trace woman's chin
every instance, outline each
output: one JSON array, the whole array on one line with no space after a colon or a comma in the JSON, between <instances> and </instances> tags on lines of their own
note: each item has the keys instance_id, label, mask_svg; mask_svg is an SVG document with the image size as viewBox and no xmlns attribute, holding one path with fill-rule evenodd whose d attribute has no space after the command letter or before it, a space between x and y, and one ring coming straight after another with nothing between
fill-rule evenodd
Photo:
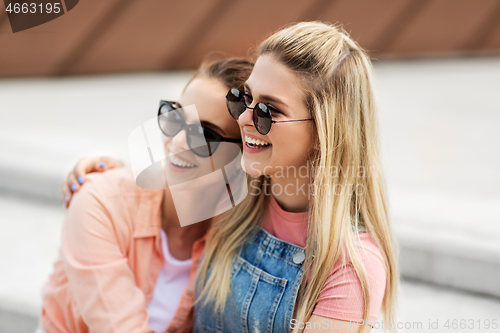
<instances>
[{"instance_id":1,"label":"woman's chin","mask_svg":"<svg viewBox=\"0 0 500 333\"><path fill-rule=\"evenodd\" d=\"M244 156L243 156L241 160L241 166L244 172L249 175L252 176L257 177L263 175L264 175L264 173L262 169L262 164L259 162L254 161L250 160Z\"/></svg>"}]
</instances>

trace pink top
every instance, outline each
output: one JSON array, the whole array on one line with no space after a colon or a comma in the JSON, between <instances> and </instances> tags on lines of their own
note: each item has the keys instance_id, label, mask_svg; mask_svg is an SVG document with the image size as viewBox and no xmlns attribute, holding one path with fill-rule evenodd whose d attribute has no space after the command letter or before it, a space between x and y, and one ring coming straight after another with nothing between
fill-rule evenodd
<instances>
[{"instance_id":1,"label":"pink top","mask_svg":"<svg viewBox=\"0 0 500 333\"><path fill-rule=\"evenodd\" d=\"M363 319L364 304L361 285L353 266L349 261L346 267L341 267L341 263L337 262L334 266L331 274L327 280L321 293L313 313L320 316L347 321L357 321ZM382 254L369 233L359 233L361 245L366 251L357 246L358 252L367 272L370 289L370 312L368 320L372 324L376 322L378 313L380 309L386 286L386 270ZM284 211L272 196L270 196L270 204L262 228L277 238L302 247L306 247L307 231L307 213L295 213Z\"/></svg>"}]
</instances>

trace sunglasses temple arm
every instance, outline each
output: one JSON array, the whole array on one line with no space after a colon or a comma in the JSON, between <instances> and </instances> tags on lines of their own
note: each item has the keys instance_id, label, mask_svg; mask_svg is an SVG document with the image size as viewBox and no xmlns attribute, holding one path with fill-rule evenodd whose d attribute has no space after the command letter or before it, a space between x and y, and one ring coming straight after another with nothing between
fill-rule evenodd
<instances>
[{"instance_id":1,"label":"sunglasses temple arm","mask_svg":"<svg viewBox=\"0 0 500 333\"><path fill-rule=\"evenodd\" d=\"M228 142L241 143L242 143L242 140L240 139L230 139L224 138L220 141Z\"/></svg>"},{"instance_id":2,"label":"sunglasses temple arm","mask_svg":"<svg viewBox=\"0 0 500 333\"><path fill-rule=\"evenodd\" d=\"M272 123L290 122L294 122L303 121L313 120L313 118L308 118L310 119L302 119L292 120L276 121L273 120Z\"/></svg>"}]
</instances>

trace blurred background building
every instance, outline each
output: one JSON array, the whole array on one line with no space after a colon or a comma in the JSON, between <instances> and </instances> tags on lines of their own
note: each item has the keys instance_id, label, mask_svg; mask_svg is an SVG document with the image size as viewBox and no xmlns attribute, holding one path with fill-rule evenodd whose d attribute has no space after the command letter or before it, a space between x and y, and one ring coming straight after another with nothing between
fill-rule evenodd
<instances>
[{"instance_id":1,"label":"blurred background building","mask_svg":"<svg viewBox=\"0 0 500 333\"><path fill-rule=\"evenodd\" d=\"M403 280L400 305L401 321L407 325L407 332L434 332L449 331L443 326L447 320L476 320L473 330L457 328L455 332L493 332L483 324L488 320L500 320L500 148L500 0L253 0L190 0L182 1L160 0L71 0L62 1L65 14L37 27L13 33L4 7L0 4L0 268L0 332L32 332L35 328L41 302L41 288L50 273L57 254L64 209L58 206L62 181L76 161L86 155L104 154L128 161L127 136L135 127L155 116L159 99L176 99L193 71L207 54L214 53L225 56L253 56L253 49L270 33L291 22L316 19L341 25L371 55L375 69L375 86L380 118L382 154L388 185L392 221L400 247L400 263ZM438 319L439 330L428 327Z\"/></svg>"},{"instance_id":2,"label":"blurred background building","mask_svg":"<svg viewBox=\"0 0 500 333\"><path fill-rule=\"evenodd\" d=\"M370 52L373 57L378 59L435 57L477 54L497 54L500 49L500 4L498 0L377 0L373 1L361 0L251 0L191 0L179 1L157 0L140 1L126 0L82 0L67 14L40 26L13 34L5 10L0 12L0 73L1 77L95 74L118 72L130 72L196 68L202 58L211 52L221 52L228 55L241 56L251 55L251 48L269 34L291 22L320 19L324 21L341 24L360 45Z\"/></svg>"}]
</instances>

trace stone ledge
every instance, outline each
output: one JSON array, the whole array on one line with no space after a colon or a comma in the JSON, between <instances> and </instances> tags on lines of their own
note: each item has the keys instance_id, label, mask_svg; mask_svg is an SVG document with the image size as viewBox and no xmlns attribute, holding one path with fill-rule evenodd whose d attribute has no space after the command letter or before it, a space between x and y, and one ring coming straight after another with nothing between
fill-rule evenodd
<instances>
[{"instance_id":1,"label":"stone ledge","mask_svg":"<svg viewBox=\"0 0 500 333\"><path fill-rule=\"evenodd\" d=\"M9 307L0 306L0 332L17 333L34 333L38 325L39 317L29 312L25 312L7 308Z\"/></svg>"},{"instance_id":2,"label":"stone ledge","mask_svg":"<svg viewBox=\"0 0 500 333\"><path fill-rule=\"evenodd\" d=\"M400 270L402 276L428 282L435 284L457 288L478 293L500 297L500 242L488 241L474 238L457 230L449 229L445 232L423 227L417 224L407 225L396 227L396 234L400 247Z\"/></svg>"}]
</instances>

